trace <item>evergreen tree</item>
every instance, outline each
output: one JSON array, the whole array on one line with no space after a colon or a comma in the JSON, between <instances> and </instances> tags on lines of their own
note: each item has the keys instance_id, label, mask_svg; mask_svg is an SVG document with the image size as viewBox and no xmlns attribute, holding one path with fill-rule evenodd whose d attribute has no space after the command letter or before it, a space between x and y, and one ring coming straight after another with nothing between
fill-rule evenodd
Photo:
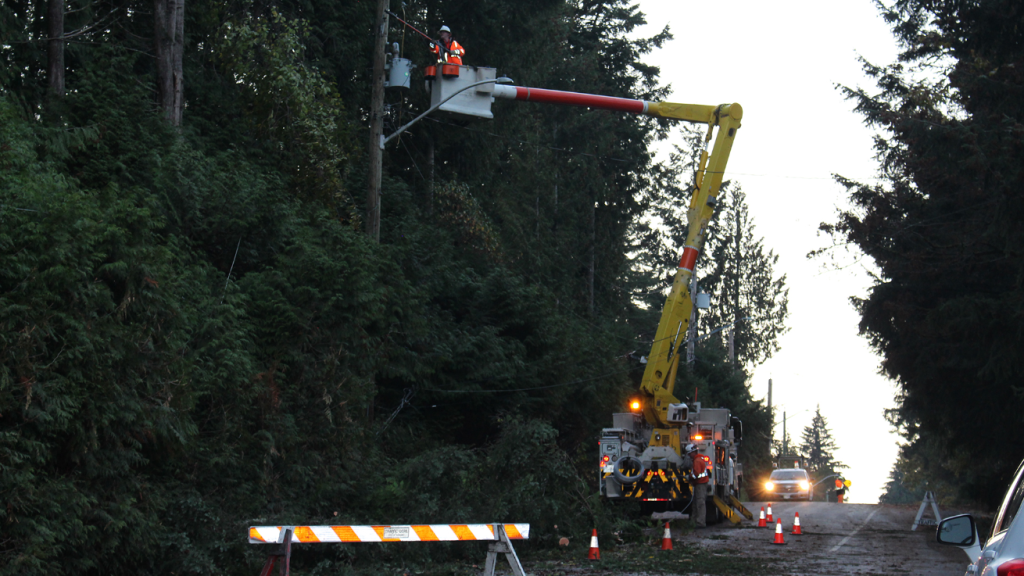
<instances>
[{"instance_id":1,"label":"evergreen tree","mask_svg":"<svg viewBox=\"0 0 1024 576\"><path fill-rule=\"evenodd\" d=\"M786 331L785 323L788 317L788 292L785 275L776 277L774 269L779 257L771 250L765 250L763 238L756 236L755 217L749 212L745 193L737 182L725 181L721 187L718 205L709 228L703 253L698 262L697 272L700 291L711 293L712 307L698 312L698 334L707 334L718 329L722 341L728 341L729 329L721 330L736 321L733 345L737 362L749 368L761 364L779 350L778 340ZM691 186L687 183L696 169L704 142L704 133L700 128L684 127L682 131L686 147L676 147L669 166L654 175L660 193L652 199L650 214L660 226L641 230L638 243L646 263L677 261L685 241L687 227L686 214Z\"/></svg>"},{"instance_id":2,"label":"evergreen tree","mask_svg":"<svg viewBox=\"0 0 1024 576\"><path fill-rule=\"evenodd\" d=\"M820 404L816 409L815 414L810 425L805 428L802 434L802 441L800 448L802 454L806 456L809 470L818 477L822 477L847 467L834 458L834 452L839 448L828 427L827 419L821 415Z\"/></svg>"},{"instance_id":3,"label":"evergreen tree","mask_svg":"<svg viewBox=\"0 0 1024 576\"><path fill-rule=\"evenodd\" d=\"M778 338L786 332L785 322L788 316L788 292L785 275L774 277L774 269L779 257L771 250L765 250L763 239L755 235L754 219L745 201L746 195L738 184L732 183L723 189L720 212L710 232L708 257L714 266L701 277L701 289L711 294L717 305L699 315L701 331L705 333L732 322L736 323L732 330L736 362L751 366L759 365L779 350ZM723 339L728 339L728 331L723 331Z\"/></svg>"},{"instance_id":4,"label":"evergreen tree","mask_svg":"<svg viewBox=\"0 0 1024 576\"><path fill-rule=\"evenodd\" d=\"M904 470L906 463L905 461L898 460L894 464L889 476L889 480L885 483L885 490L879 498L879 504L914 504L922 501L924 496L925 490L922 488L916 488L909 485Z\"/></svg>"},{"instance_id":5,"label":"evergreen tree","mask_svg":"<svg viewBox=\"0 0 1024 576\"><path fill-rule=\"evenodd\" d=\"M1024 438L1004 433L1017 427L1024 404L1018 385L1024 372L1022 294L1024 228L1021 224L1024 153L1024 100L1018 96L1024 77L1020 64L1024 51L1019 39L1024 20L1024 5L1008 0L980 2L901 0L879 8L902 46L900 62L889 66L863 65L882 90L844 89L868 124L879 130L875 143L883 183L875 185L839 179L848 188L853 208L840 214L837 222L821 226L841 244L852 244L873 260L878 272L868 293L853 300L861 317L860 330L883 359L882 370L899 386L896 408L888 413L891 424L908 440L903 456L925 455L919 462L932 480L953 479L963 500L981 499L993 506L1019 459L1008 454L1024 454Z\"/></svg>"},{"instance_id":6,"label":"evergreen tree","mask_svg":"<svg viewBox=\"0 0 1024 576\"><path fill-rule=\"evenodd\" d=\"M626 353L645 344L637 335L655 330L658 310L637 305L638 293L659 283L664 261L644 270L633 258L660 173L648 145L665 134L666 124L646 117L505 102L486 126L439 116L418 126L386 149L381 245L368 242L360 231L371 43L372 3L190 0L182 17L179 0L161 0L159 40L152 2L66 1L65 98L49 101L46 9L60 2L21 0L0 3L0 493L8 496L0 510L0 574L183 573L253 573L262 561L238 531L248 523L456 522L499 517L524 518L542 543L555 525L578 535L622 520L593 491L594 440L632 389ZM445 13L473 63L491 64L525 84L657 101L666 91L643 56L670 37L668 30L636 39L644 14L626 1L505 0L469 5L429 0L408 7L407 19L433 29ZM767 411L750 397L746 373L728 365L718 341L711 343L684 387L700 388L703 401L729 406L745 423L743 462L762 467L768 454ZM378 565L397 551L324 547L295 558L299 571L346 572L352 564ZM388 94L388 130L427 107L425 92ZM403 561L428 562L464 552L428 546L401 552ZM422 65L429 55L406 35L405 54ZM507 46L556 46L552 59ZM170 50L159 65L149 54L160 41ZM391 40L402 40L402 27L392 20ZM503 478L498 492L478 478Z\"/></svg>"}]
</instances>

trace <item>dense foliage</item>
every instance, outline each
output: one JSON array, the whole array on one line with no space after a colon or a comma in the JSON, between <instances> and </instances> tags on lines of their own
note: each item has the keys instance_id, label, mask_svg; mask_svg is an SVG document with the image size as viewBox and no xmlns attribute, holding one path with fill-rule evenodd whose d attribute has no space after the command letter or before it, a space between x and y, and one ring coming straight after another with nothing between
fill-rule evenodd
<instances>
[{"instance_id":1,"label":"dense foliage","mask_svg":"<svg viewBox=\"0 0 1024 576\"><path fill-rule=\"evenodd\" d=\"M865 63L865 70L877 81L880 93L845 89L870 126L879 128L876 149L884 185L869 185L845 180L854 208L823 228L838 239L855 245L874 261L879 273L867 295L854 301L861 314L861 330L883 357L882 370L898 384L897 407L888 416L907 440L893 476L895 489L920 490L925 484L950 496L994 505L1024 453L1024 436L1016 432L1024 406L1020 383L1024 368L1024 286L1022 187L1024 183L1024 46L1021 42L1024 4L1008 0L979 2L898 0L879 6L902 46L899 63L884 67Z\"/></svg>"},{"instance_id":2,"label":"dense foliage","mask_svg":"<svg viewBox=\"0 0 1024 576\"><path fill-rule=\"evenodd\" d=\"M669 128L650 119L583 109L507 105L490 125L440 116L419 125L386 149L381 244L361 233L373 3L190 0L184 15L184 109L175 127L155 94L160 69L152 58L153 10L148 2L14 0L0 4L0 430L0 574L83 574L254 573L263 560L244 538L248 524L527 521L536 546L625 520L597 496L595 439L641 375L628 353L650 345L663 298L670 240L649 229L644 219L670 179L647 148ZM628 39L644 16L624 1L500 0L478 4L435 0L410 3L403 15L429 29L447 15L472 64L491 64L525 84L655 100L666 91L642 57L670 37L666 30L649 39ZM742 455L753 469L767 465L769 418L750 396L745 369L727 363L720 343L709 341L679 389L699 389L702 402L732 407L747 426ZM422 562L466 549L425 546L412 549L325 547L295 559L307 573L339 573L367 558ZM47 10L57 2L66 10L62 90L47 77ZM423 90L388 95L388 133L426 106ZM428 61L425 47L395 24L389 33L420 66ZM518 48L542 44L548 54Z\"/></svg>"}]
</instances>

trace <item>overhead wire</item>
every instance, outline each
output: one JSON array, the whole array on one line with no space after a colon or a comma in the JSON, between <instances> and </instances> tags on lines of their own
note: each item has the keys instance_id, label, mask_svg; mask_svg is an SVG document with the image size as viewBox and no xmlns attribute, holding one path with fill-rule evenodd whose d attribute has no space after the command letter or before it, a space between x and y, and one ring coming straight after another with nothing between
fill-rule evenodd
<instances>
[{"instance_id":1,"label":"overhead wire","mask_svg":"<svg viewBox=\"0 0 1024 576\"><path fill-rule=\"evenodd\" d=\"M447 390L431 388L424 388L420 390L443 393L495 393L518 392L548 389L557 388L589 382L605 378L611 376L633 372L644 367L640 366L617 371L610 372L595 376L562 383L542 386L511 389L470 390Z\"/></svg>"},{"instance_id":2,"label":"overhead wire","mask_svg":"<svg viewBox=\"0 0 1024 576\"><path fill-rule=\"evenodd\" d=\"M436 123L450 126L464 130L484 134L496 138L521 144L528 146L547 149L567 153L573 156L585 156L625 163L631 163L636 161L583 152L536 143L498 134L492 132L470 128L428 116L425 120L429 120Z\"/></svg>"},{"instance_id":3,"label":"overhead wire","mask_svg":"<svg viewBox=\"0 0 1024 576\"><path fill-rule=\"evenodd\" d=\"M632 163L636 161L609 156L576 151L549 145L545 145L495 133L490 131L475 129L428 116L423 119L463 130L478 133L527 146L538 147L560 152L564 152L574 156L584 156L624 163ZM793 179L820 180L834 180L835 176L802 176L779 174L763 174L729 171L728 175ZM853 180L884 180L880 177L864 177L862 178L849 178ZM725 171L706 170L706 174L725 174Z\"/></svg>"}]
</instances>

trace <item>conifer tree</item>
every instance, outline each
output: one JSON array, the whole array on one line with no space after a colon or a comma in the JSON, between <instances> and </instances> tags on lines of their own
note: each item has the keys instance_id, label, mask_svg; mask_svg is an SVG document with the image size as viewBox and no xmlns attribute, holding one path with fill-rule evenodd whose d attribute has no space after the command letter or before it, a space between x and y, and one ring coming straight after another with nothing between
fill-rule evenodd
<instances>
[{"instance_id":1,"label":"conifer tree","mask_svg":"<svg viewBox=\"0 0 1024 576\"><path fill-rule=\"evenodd\" d=\"M886 66L865 62L864 69L881 89L843 88L868 126L876 129L875 148L879 163L879 184L838 178L848 190L852 207L821 228L835 237L836 247L852 245L872 260L876 271L868 292L852 300L861 317L860 331L882 358L881 370L897 384L896 407L886 414L896 430L909 441L900 451L905 459L920 462L931 478L954 480L964 500L984 499L993 506L1018 461L1005 455L1024 453L1024 437L1004 432L1017 428L1024 403L1018 387L1024 372L1024 290L1020 281L1024 273L1021 190L1024 186L1024 101L1022 97L1024 47L1019 40L1024 23L1024 5L1015 1L900 0L877 5L903 49L898 62Z\"/></svg>"},{"instance_id":2,"label":"conifer tree","mask_svg":"<svg viewBox=\"0 0 1024 576\"><path fill-rule=\"evenodd\" d=\"M839 448L828 426L827 419L821 415L819 404L816 408L815 414L810 425L805 428L802 434L802 442L800 446L802 454L806 456L809 469L819 476L830 474L847 467L834 458L834 452Z\"/></svg>"}]
</instances>

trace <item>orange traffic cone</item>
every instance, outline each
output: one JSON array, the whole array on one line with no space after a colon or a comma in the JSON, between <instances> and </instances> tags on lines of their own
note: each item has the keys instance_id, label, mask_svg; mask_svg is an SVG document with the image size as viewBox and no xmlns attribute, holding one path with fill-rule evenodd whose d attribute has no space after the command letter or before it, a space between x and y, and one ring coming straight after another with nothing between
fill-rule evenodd
<instances>
[{"instance_id":1,"label":"orange traffic cone","mask_svg":"<svg viewBox=\"0 0 1024 576\"><path fill-rule=\"evenodd\" d=\"M802 535L799 513L796 511L793 527L791 534L796 535Z\"/></svg>"},{"instance_id":2,"label":"orange traffic cone","mask_svg":"<svg viewBox=\"0 0 1024 576\"><path fill-rule=\"evenodd\" d=\"M774 521L773 516L771 503L768 503L767 510L767 522L770 523Z\"/></svg>"},{"instance_id":3,"label":"orange traffic cone","mask_svg":"<svg viewBox=\"0 0 1024 576\"><path fill-rule=\"evenodd\" d=\"M662 542L661 550L672 550L673 548L669 522L666 522L665 524Z\"/></svg>"},{"instance_id":4,"label":"orange traffic cone","mask_svg":"<svg viewBox=\"0 0 1024 576\"><path fill-rule=\"evenodd\" d=\"M778 545L782 545L786 544L783 537L783 532L781 524L781 519L779 519L776 524L776 528L775 535L774 539L772 543Z\"/></svg>"},{"instance_id":5,"label":"orange traffic cone","mask_svg":"<svg viewBox=\"0 0 1024 576\"><path fill-rule=\"evenodd\" d=\"M588 559L593 560L600 560L600 554L598 542L597 532L595 527L592 533L590 547L588 555Z\"/></svg>"},{"instance_id":6,"label":"orange traffic cone","mask_svg":"<svg viewBox=\"0 0 1024 576\"><path fill-rule=\"evenodd\" d=\"M765 509L762 505L760 513L759 521L757 527L762 528L767 527Z\"/></svg>"}]
</instances>

